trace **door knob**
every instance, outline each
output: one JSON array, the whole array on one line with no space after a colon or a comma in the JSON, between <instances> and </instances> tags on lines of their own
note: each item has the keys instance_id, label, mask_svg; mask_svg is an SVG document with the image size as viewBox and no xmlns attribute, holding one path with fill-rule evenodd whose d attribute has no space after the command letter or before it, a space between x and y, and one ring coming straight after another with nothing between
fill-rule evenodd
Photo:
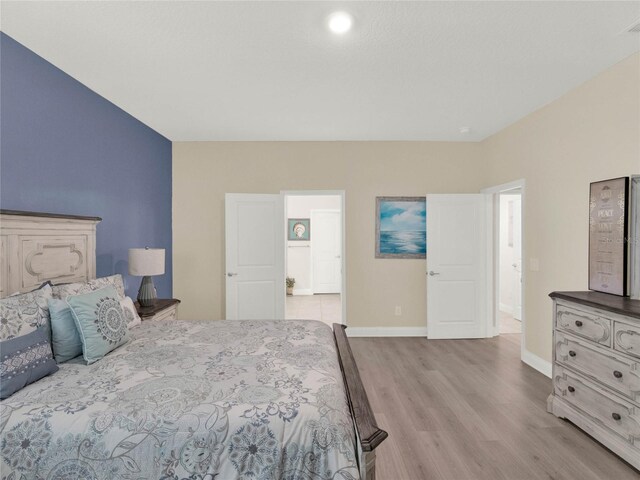
<instances>
[{"instance_id":1,"label":"door knob","mask_svg":"<svg viewBox=\"0 0 640 480\"><path fill-rule=\"evenodd\" d=\"M229 277L237 276L238 274L239 273L228 272L227 275Z\"/></svg>"},{"instance_id":2,"label":"door knob","mask_svg":"<svg viewBox=\"0 0 640 480\"><path fill-rule=\"evenodd\" d=\"M431 270L431 271L428 272L428 275L433 276L440 275L440 273L439 272L435 272Z\"/></svg>"}]
</instances>

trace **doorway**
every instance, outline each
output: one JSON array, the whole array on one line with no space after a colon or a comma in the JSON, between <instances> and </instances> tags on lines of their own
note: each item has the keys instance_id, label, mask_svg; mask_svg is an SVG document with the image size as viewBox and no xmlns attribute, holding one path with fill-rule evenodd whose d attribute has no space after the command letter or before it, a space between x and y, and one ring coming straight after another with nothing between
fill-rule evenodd
<instances>
[{"instance_id":1,"label":"doorway","mask_svg":"<svg viewBox=\"0 0 640 480\"><path fill-rule=\"evenodd\" d=\"M499 193L499 244L498 265L499 273L498 277L499 295L498 308L499 312L498 319L498 334L522 334L522 271L521 228L521 192L520 188Z\"/></svg>"},{"instance_id":2,"label":"doorway","mask_svg":"<svg viewBox=\"0 0 640 480\"><path fill-rule=\"evenodd\" d=\"M525 224L524 211L526 200L525 180L522 179L485 189L481 192L491 195L493 207L493 233L492 248L488 253L492 258L492 289L493 319L489 326L490 336L503 335L510 340L520 344L521 357L527 364L525 343L526 329L525 298L524 294L526 282L525 263L526 246L524 240Z\"/></svg>"},{"instance_id":3,"label":"doorway","mask_svg":"<svg viewBox=\"0 0 640 480\"><path fill-rule=\"evenodd\" d=\"M334 323L344 323L345 302L344 295L344 194L340 191L297 191L284 193L286 238L285 239L285 268L288 290L285 303L285 319L308 319L321 321L330 325Z\"/></svg>"}]
</instances>

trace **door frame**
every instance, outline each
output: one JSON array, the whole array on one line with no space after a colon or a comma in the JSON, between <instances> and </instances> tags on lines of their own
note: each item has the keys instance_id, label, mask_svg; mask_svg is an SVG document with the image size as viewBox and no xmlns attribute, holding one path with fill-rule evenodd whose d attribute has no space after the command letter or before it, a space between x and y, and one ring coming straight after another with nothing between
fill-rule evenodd
<instances>
[{"instance_id":1,"label":"door frame","mask_svg":"<svg viewBox=\"0 0 640 480\"><path fill-rule=\"evenodd\" d=\"M345 190L281 190L280 194L284 196L284 217L283 222L285 230L288 217L288 207L287 196L321 196L325 195L341 196L341 201L340 212L341 216L342 256L341 260L342 282L340 295L342 311L341 314L341 321L343 325L348 325L347 320L347 295L346 240L346 194ZM288 263L288 243L287 236L285 236L284 254L285 270L285 276ZM285 299L285 315L286 313L286 297Z\"/></svg>"},{"instance_id":2,"label":"door frame","mask_svg":"<svg viewBox=\"0 0 640 480\"><path fill-rule=\"evenodd\" d=\"M521 307L522 311L521 316L522 331L521 336L521 360L525 362L526 350L526 300L525 296L526 286L526 264L525 260L526 244L525 234L526 230L524 215L526 203L526 183L524 178L484 189L480 192L492 195L493 214L490 223L487 227L490 239L488 246L487 254L491 268L488 269L489 303L492 307L493 314L488 317L487 336L494 337L499 335L500 317L499 303L500 295L500 273L499 269L500 237L500 194L519 189L521 193L521 220L520 224L521 246Z\"/></svg>"},{"instance_id":3,"label":"door frame","mask_svg":"<svg viewBox=\"0 0 640 480\"><path fill-rule=\"evenodd\" d=\"M315 265L314 253L313 240L310 244L310 269L311 291L313 296L315 290L314 271L314 263ZM340 228L343 229L342 222L342 218L341 211L337 209L311 209L310 212L310 219L313 220L314 214L323 213L336 213L340 216L339 220L341 225ZM342 258L343 252L341 251L341 274L342 272ZM341 293L344 286L341 278ZM341 243L343 238L342 231L341 233ZM310 224L315 224L312 220ZM285 265L287 260L285 257ZM341 246L341 250L343 249L342 244Z\"/></svg>"}]
</instances>

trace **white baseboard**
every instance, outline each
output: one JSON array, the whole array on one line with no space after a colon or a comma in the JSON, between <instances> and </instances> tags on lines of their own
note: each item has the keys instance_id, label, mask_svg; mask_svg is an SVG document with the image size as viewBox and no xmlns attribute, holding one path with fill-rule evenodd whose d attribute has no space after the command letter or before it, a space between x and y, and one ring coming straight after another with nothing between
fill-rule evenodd
<instances>
[{"instance_id":1,"label":"white baseboard","mask_svg":"<svg viewBox=\"0 0 640 480\"><path fill-rule=\"evenodd\" d=\"M311 289L295 289L294 287L293 294L294 296L313 295L313 293Z\"/></svg>"},{"instance_id":2,"label":"white baseboard","mask_svg":"<svg viewBox=\"0 0 640 480\"><path fill-rule=\"evenodd\" d=\"M552 377L552 364L527 350L523 350L522 361L533 368L546 376L550 378Z\"/></svg>"},{"instance_id":3,"label":"white baseboard","mask_svg":"<svg viewBox=\"0 0 640 480\"><path fill-rule=\"evenodd\" d=\"M347 327L346 332L349 337L426 337L427 333L427 327Z\"/></svg>"}]
</instances>

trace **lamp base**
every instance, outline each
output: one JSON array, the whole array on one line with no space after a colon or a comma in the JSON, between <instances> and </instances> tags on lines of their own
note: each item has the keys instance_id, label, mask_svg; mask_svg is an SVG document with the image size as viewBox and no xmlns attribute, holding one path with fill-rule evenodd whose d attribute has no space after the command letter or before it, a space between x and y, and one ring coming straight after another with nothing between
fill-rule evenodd
<instances>
[{"instance_id":1,"label":"lamp base","mask_svg":"<svg viewBox=\"0 0 640 480\"><path fill-rule=\"evenodd\" d=\"M151 276L143 276L141 284L138 292L137 299L139 304L143 307L150 307L156 304L157 297L156 290Z\"/></svg>"}]
</instances>

